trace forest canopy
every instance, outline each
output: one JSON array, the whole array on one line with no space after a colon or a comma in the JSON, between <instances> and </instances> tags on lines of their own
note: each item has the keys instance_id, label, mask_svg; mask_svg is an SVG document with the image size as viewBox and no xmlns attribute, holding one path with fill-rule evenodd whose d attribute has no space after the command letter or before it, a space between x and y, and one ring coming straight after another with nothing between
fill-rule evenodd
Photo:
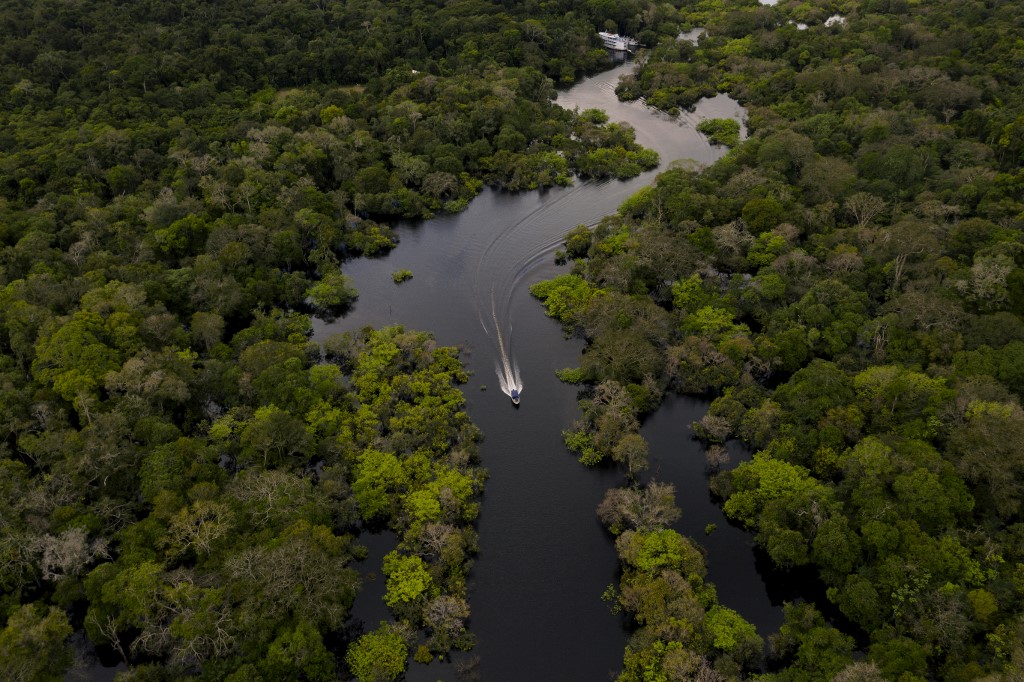
<instances>
[{"instance_id":1,"label":"forest canopy","mask_svg":"<svg viewBox=\"0 0 1024 682\"><path fill-rule=\"evenodd\" d=\"M428 334L389 327L312 343L312 319L341 316L359 296L343 266L347 259L384 253L397 242L388 222L462 210L484 184L513 191L572 183L574 177L628 177L657 165L657 155L636 145L632 129L591 112L570 112L552 103L556 87L611 64L594 31L606 20L636 21L641 4L628 2L609 16L601 3L401 2L85 2L6 3L0 14L0 350L3 437L0 456L0 668L23 680L60 679L90 645L129 665L128 679L394 679L409 665L473 645L466 578L477 544L473 526L485 477L459 386L467 377L455 349L439 347ZM354 538L363 529L393 530L399 543L382 563L391 620L362 633L349 629L348 614L361 581L352 564L366 555ZM641 22L644 27L677 11L668 5Z\"/></svg>"},{"instance_id":2,"label":"forest canopy","mask_svg":"<svg viewBox=\"0 0 1024 682\"><path fill-rule=\"evenodd\" d=\"M622 79L619 95L686 109L708 91L725 90L748 106L751 136L707 170L670 169L586 237L574 229L565 240L573 272L533 287L551 315L589 342L577 367L560 374L586 387L578 422L565 432L565 443L587 466L609 461L623 468L633 496L659 497L658 483L638 484L648 457L638 426L668 391L713 397L709 411L692 429L706 445L712 489L730 520L747 528L777 570L819 579L825 597L786 609L786 624L771 639L768 680L1016 679L1022 670L1021 514L1024 375L1024 180L1020 125L1024 109L1018 64L1023 23L1012 3L838 3L768 6L700 4L691 17L707 30L694 45L666 38L647 51L636 73ZM680 665L675 651L700 651L668 627L675 614L638 612L620 680L693 679L696 664ZM736 662L703 651L704 679L732 678ZM733 467L726 466L724 442L740 438L755 454ZM624 501L598 509L620 529ZM625 578L635 561L620 551ZM646 505L630 502L628 519ZM705 624L715 608L705 601Z\"/></svg>"},{"instance_id":3,"label":"forest canopy","mask_svg":"<svg viewBox=\"0 0 1024 682\"><path fill-rule=\"evenodd\" d=\"M409 665L472 646L467 572L477 544L473 526L485 478L460 389L467 377L455 349L438 346L427 332L369 329L313 344L311 318L342 315L359 294L343 271L346 259L384 253L396 243L388 222L462 210L484 184L513 191L567 184L575 177L628 177L658 164L627 126L552 104L555 88L611 64L594 31L621 30L646 48L616 92L676 114L715 92L728 92L748 107L749 140L719 121L703 128L733 150L709 169L671 168L592 231L571 231L565 246L573 272L533 289L553 316L589 342L579 366L561 373L584 387L580 419L565 429L565 443L587 465L622 467L626 484L608 492L598 511L623 568L604 598L632 624L620 679L913 680L1017 679L1024 668L1024 507L1024 393L1024 100L1021 92L1023 19L1015 2L843 0L763 6L748 0L681 2L300 1L134 2L5 3L0 18L0 471L0 668L23 680L64 679L82 636L129 665L128 680L396 679ZM787 607L785 626L770 638L770 672L760 674L762 637L737 613L719 604L696 543L666 527L678 514L671 485L639 481L649 456L639 424L669 390L714 398L694 431L708 446L713 491L780 571L809 571L824 585L825 599ZM399 540L381 566L391 619L357 634L344 628L360 579L352 564L366 554L355 538L365 528L389 528ZM736 467L722 466L722 443L738 437L757 453ZM707 29L694 45L678 35L695 25Z\"/></svg>"}]
</instances>

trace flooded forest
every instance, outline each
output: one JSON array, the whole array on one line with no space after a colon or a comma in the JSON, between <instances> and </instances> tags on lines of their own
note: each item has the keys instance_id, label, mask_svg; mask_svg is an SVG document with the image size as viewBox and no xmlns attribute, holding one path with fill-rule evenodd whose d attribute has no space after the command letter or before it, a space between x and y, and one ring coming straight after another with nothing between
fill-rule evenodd
<instances>
[{"instance_id":1,"label":"flooded forest","mask_svg":"<svg viewBox=\"0 0 1024 682\"><path fill-rule=\"evenodd\" d=\"M1024 19L1010 0L901 0L585 2L238 0L181 3L42 0L0 7L0 638L0 677L16 681L533 680L1014 681L1024 672L1024 133Z\"/></svg>"}]
</instances>

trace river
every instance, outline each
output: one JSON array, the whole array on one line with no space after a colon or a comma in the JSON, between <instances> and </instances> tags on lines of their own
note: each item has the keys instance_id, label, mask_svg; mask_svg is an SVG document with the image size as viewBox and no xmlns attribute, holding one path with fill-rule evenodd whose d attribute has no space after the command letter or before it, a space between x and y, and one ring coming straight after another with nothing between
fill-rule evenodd
<instances>
[{"instance_id":1,"label":"river","mask_svg":"<svg viewBox=\"0 0 1024 682\"><path fill-rule=\"evenodd\" d=\"M489 475L479 517L480 551L470 576L471 628L478 638L479 675L482 680L603 680L619 671L627 633L620 618L612 615L599 595L618 578L613 542L597 521L595 510L607 488L623 483L621 475L611 470L587 470L562 446L561 433L577 417L576 388L558 382L554 370L577 365L582 342L566 338L527 291L530 284L566 271L553 263L553 254L567 230L579 224L593 225L657 176L655 170L628 181L579 181L571 187L515 194L486 189L461 213L397 228L401 244L384 258L349 261L343 267L360 293L352 312L330 324L316 322L315 338L368 325L397 324L433 332L440 343L459 346L472 376L464 388L470 416L484 433L480 454ZM650 440L652 469L660 480L675 482L684 516L680 528L709 548L709 579L717 584L721 601L753 621L763 636L777 629L782 617L757 572L750 535L727 525L709 497L700 446L689 438L689 423L703 414L706 402L673 398L646 423L643 433ZM557 97L566 108L599 108L636 129L638 143L659 151L662 169L678 158L709 164L725 153L694 130L697 120L708 117L743 117L742 107L724 95L700 102L695 112L673 119L638 102L620 104L613 93L619 77L634 67L627 63L579 83ZM494 365L503 353L519 364L523 384L521 405L516 409L500 391ZM369 583L355 604L354 614L372 628L386 613L379 601L384 588L379 580ZM456 679L455 671L445 664L411 665L407 680ZM379 572L380 557L395 540L387 535L364 538L372 557L362 566L367 573ZM414 279L398 286L391 280L393 271L411 269ZM702 527L713 520L720 529L705 540Z\"/></svg>"}]
</instances>

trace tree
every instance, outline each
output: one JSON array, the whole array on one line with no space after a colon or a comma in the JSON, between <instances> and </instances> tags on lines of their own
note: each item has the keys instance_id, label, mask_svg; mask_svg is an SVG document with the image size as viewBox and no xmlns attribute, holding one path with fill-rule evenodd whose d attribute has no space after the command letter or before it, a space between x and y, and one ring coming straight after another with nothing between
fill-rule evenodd
<instances>
[{"instance_id":1,"label":"tree","mask_svg":"<svg viewBox=\"0 0 1024 682\"><path fill-rule=\"evenodd\" d=\"M971 301L981 306L983 310L996 310L1002 307L1008 297L1007 278L1014 269L1014 261L1009 256L1002 254L991 256L976 256L968 278L957 282L957 288Z\"/></svg>"},{"instance_id":2,"label":"tree","mask_svg":"<svg viewBox=\"0 0 1024 682\"><path fill-rule=\"evenodd\" d=\"M36 358L33 362L33 372L38 380L52 386L59 395L72 404L87 421L91 419L92 407L97 399L97 392L102 385L104 376L120 366L121 355L106 342L107 327L102 317L96 313L82 311L60 325L55 321L45 330L41 332L42 339L37 346Z\"/></svg>"},{"instance_id":3,"label":"tree","mask_svg":"<svg viewBox=\"0 0 1024 682\"><path fill-rule=\"evenodd\" d=\"M191 323L191 332L194 343L208 351L221 341L225 326L224 318L214 313L199 311L192 316Z\"/></svg>"},{"instance_id":4,"label":"tree","mask_svg":"<svg viewBox=\"0 0 1024 682\"><path fill-rule=\"evenodd\" d=\"M651 481L646 487L614 488L607 490L597 510L599 518L614 535L618 535L625 530L630 529L647 532L665 526L678 519L681 513L675 505L675 489L674 485Z\"/></svg>"},{"instance_id":5,"label":"tree","mask_svg":"<svg viewBox=\"0 0 1024 682\"><path fill-rule=\"evenodd\" d=\"M758 234L772 230L781 222L784 213L784 209L781 203L772 197L750 199L742 209L743 220L754 234Z\"/></svg>"},{"instance_id":6,"label":"tree","mask_svg":"<svg viewBox=\"0 0 1024 682\"><path fill-rule=\"evenodd\" d=\"M733 491L727 500L724 509L729 516L748 525L754 525L758 514L769 503L781 500L794 501L802 497L804 493L820 489L820 484L811 477L806 469L772 457L763 451L756 454L751 461L742 463L730 473Z\"/></svg>"},{"instance_id":7,"label":"tree","mask_svg":"<svg viewBox=\"0 0 1024 682\"><path fill-rule=\"evenodd\" d=\"M397 628L382 621L377 629L361 636L349 646L345 659L353 675L361 682L389 682L400 677L407 667L408 648L404 639Z\"/></svg>"},{"instance_id":8,"label":"tree","mask_svg":"<svg viewBox=\"0 0 1024 682\"><path fill-rule=\"evenodd\" d=\"M852 662L853 640L826 623L819 612L810 604L787 604L784 608L785 622L778 634L770 639L773 654L784 662L785 668L771 678L779 682L809 681L836 675Z\"/></svg>"},{"instance_id":9,"label":"tree","mask_svg":"<svg viewBox=\"0 0 1024 682\"><path fill-rule=\"evenodd\" d=\"M720 144L729 147L733 147L739 144L740 124L734 119L703 119L697 126L698 131L708 136L709 141L713 144Z\"/></svg>"},{"instance_id":10,"label":"tree","mask_svg":"<svg viewBox=\"0 0 1024 682\"><path fill-rule=\"evenodd\" d=\"M39 565L44 579L55 581L79 575L96 559L109 557L107 542L101 538L96 538L90 541L86 529L79 527L65 529L58 535L47 534L39 538L35 550L40 554Z\"/></svg>"},{"instance_id":11,"label":"tree","mask_svg":"<svg viewBox=\"0 0 1024 682\"><path fill-rule=\"evenodd\" d=\"M616 539L616 549L623 563L639 572L651 575L656 575L666 569L676 571L685 576L703 576L705 571L703 561L699 552L692 542L672 529L657 529L647 532L626 530Z\"/></svg>"},{"instance_id":12,"label":"tree","mask_svg":"<svg viewBox=\"0 0 1024 682\"><path fill-rule=\"evenodd\" d=\"M1024 436L1024 413L1019 406L978 400L969 405L966 412L967 424L951 433L950 448L958 470L965 479L981 486L979 499L1001 517L1007 517L1018 514L1021 508L1020 496L1022 491L1021 472L1024 465L1020 449L1015 446Z\"/></svg>"},{"instance_id":13,"label":"tree","mask_svg":"<svg viewBox=\"0 0 1024 682\"><path fill-rule=\"evenodd\" d=\"M309 437L304 425L300 420L283 410L272 405L258 408L250 422L245 425L240 434L240 442L243 447L238 463L240 467L261 465L265 468L271 465L280 465L287 458L301 454L309 445Z\"/></svg>"},{"instance_id":14,"label":"tree","mask_svg":"<svg viewBox=\"0 0 1024 682\"><path fill-rule=\"evenodd\" d=\"M186 569L165 573L159 564L151 561L144 561L123 568L113 564L103 564L90 573L85 582L86 591L90 598L90 607L86 617L86 630L93 641L108 642L125 657L121 638L132 635L128 652L166 656L176 665L193 665L213 657L225 656L235 643L235 622L225 602L223 589L202 587L195 583L195 573Z\"/></svg>"},{"instance_id":15,"label":"tree","mask_svg":"<svg viewBox=\"0 0 1024 682\"><path fill-rule=\"evenodd\" d=\"M454 645L466 646L465 637L466 632L465 621L470 617L470 607L467 601L463 598L450 595L442 595L429 601L424 609L424 622L432 631L431 638L432 646L441 651L447 651Z\"/></svg>"},{"instance_id":16,"label":"tree","mask_svg":"<svg viewBox=\"0 0 1024 682\"><path fill-rule=\"evenodd\" d=\"M804 165L814 157L813 143L810 139L793 131L784 129L767 136L757 151L757 167L774 171L793 181L799 178Z\"/></svg>"},{"instance_id":17,"label":"tree","mask_svg":"<svg viewBox=\"0 0 1024 682\"><path fill-rule=\"evenodd\" d=\"M567 326L576 324L592 299L601 292L576 275L563 275L553 280L532 285L530 289L531 293L543 302L548 315L557 319Z\"/></svg>"},{"instance_id":18,"label":"tree","mask_svg":"<svg viewBox=\"0 0 1024 682\"><path fill-rule=\"evenodd\" d=\"M857 227L862 229L869 226L876 217L880 216L887 206L885 200L875 195L865 192L857 192L846 199L844 206L846 210L853 218Z\"/></svg>"},{"instance_id":19,"label":"tree","mask_svg":"<svg viewBox=\"0 0 1024 682\"><path fill-rule=\"evenodd\" d=\"M383 571L387 578L387 590L384 600L388 605L393 607L415 601L420 601L420 597L427 597L433 590L433 581L426 564L419 556L403 556L396 551L392 551L384 557Z\"/></svg>"},{"instance_id":20,"label":"tree","mask_svg":"<svg viewBox=\"0 0 1024 682\"><path fill-rule=\"evenodd\" d=\"M936 412L940 405L951 396L942 378L931 378L923 374L892 365L871 367L854 377L854 385L864 414L870 415L875 429L881 432L897 428L908 434L918 433L924 435L926 427L923 423Z\"/></svg>"},{"instance_id":21,"label":"tree","mask_svg":"<svg viewBox=\"0 0 1024 682\"><path fill-rule=\"evenodd\" d=\"M351 306L358 296L356 290L352 287L350 278L339 272L329 272L307 290L306 295L317 311L327 315L334 315Z\"/></svg>"},{"instance_id":22,"label":"tree","mask_svg":"<svg viewBox=\"0 0 1024 682\"><path fill-rule=\"evenodd\" d=\"M851 402L855 394L852 380L834 364L820 360L814 360L805 367L796 372L785 384L775 391L772 399L781 405L786 412L788 421L794 421L811 425L817 424L833 407Z\"/></svg>"},{"instance_id":23,"label":"tree","mask_svg":"<svg viewBox=\"0 0 1024 682\"><path fill-rule=\"evenodd\" d=\"M355 498L359 505L361 515L365 521L389 514L396 503L395 494L404 491L409 482L408 476L395 454L368 449L359 456L357 475L352 485Z\"/></svg>"},{"instance_id":24,"label":"tree","mask_svg":"<svg viewBox=\"0 0 1024 682\"><path fill-rule=\"evenodd\" d=\"M588 253L593 240L593 236L588 226L584 225L578 225L566 234L564 240L566 254L569 259L576 259L585 257Z\"/></svg>"},{"instance_id":25,"label":"tree","mask_svg":"<svg viewBox=\"0 0 1024 682\"><path fill-rule=\"evenodd\" d=\"M849 664L833 677L833 682L884 682L885 678L882 674L877 665L873 663L860 661Z\"/></svg>"},{"instance_id":26,"label":"tree","mask_svg":"<svg viewBox=\"0 0 1024 682\"><path fill-rule=\"evenodd\" d=\"M904 276L916 262L927 259L940 251L934 226L914 219L904 219L896 224L880 229L875 241L873 249L879 259L889 259L887 267L892 278L892 291L897 293L901 289Z\"/></svg>"},{"instance_id":27,"label":"tree","mask_svg":"<svg viewBox=\"0 0 1024 682\"><path fill-rule=\"evenodd\" d=\"M73 631L66 615L55 607L44 607L39 604L26 604L14 611L7 620L6 626L0 632L0 669L4 670L5 678L15 682L55 682L65 679L65 675L72 662L73 652L67 641Z\"/></svg>"},{"instance_id":28,"label":"tree","mask_svg":"<svg viewBox=\"0 0 1024 682\"><path fill-rule=\"evenodd\" d=\"M888 678L899 677L907 674L921 677L925 677L928 673L928 655L927 648L907 637L892 637L872 644L869 651L873 666Z\"/></svg>"},{"instance_id":29,"label":"tree","mask_svg":"<svg viewBox=\"0 0 1024 682\"><path fill-rule=\"evenodd\" d=\"M292 630L285 632L271 643L263 660L260 665L261 672L269 679L300 679L312 682L328 682L336 679L334 656L325 648L320 634L317 629L303 620Z\"/></svg>"},{"instance_id":30,"label":"tree","mask_svg":"<svg viewBox=\"0 0 1024 682\"><path fill-rule=\"evenodd\" d=\"M614 461L624 466L630 479L635 477L638 472L644 470L648 467L647 457L649 452L646 440L639 433L628 433L621 438L612 449L611 456Z\"/></svg>"},{"instance_id":31,"label":"tree","mask_svg":"<svg viewBox=\"0 0 1024 682\"><path fill-rule=\"evenodd\" d=\"M763 641L757 634L754 626L745 620L737 612L722 606L718 605L711 608L707 614L705 625L714 647L731 655L735 661L742 665L756 665L761 656L763 649Z\"/></svg>"},{"instance_id":32,"label":"tree","mask_svg":"<svg viewBox=\"0 0 1024 682\"><path fill-rule=\"evenodd\" d=\"M267 543L243 545L225 559L225 575L237 585L243 598L237 613L240 628L251 637L264 636L268 629L273 633L273 626L289 617L302 618L321 630L339 628L346 617L359 584L358 574L346 566L351 556L346 552L349 539L334 535L328 528L299 519Z\"/></svg>"}]
</instances>

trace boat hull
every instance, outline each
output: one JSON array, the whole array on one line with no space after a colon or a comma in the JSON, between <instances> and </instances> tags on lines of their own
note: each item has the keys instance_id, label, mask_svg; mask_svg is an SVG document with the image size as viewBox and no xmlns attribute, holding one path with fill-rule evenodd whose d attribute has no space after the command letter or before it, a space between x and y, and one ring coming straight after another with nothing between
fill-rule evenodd
<instances>
[{"instance_id":1,"label":"boat hull","mask_svg":"<svg viewBox=\"0 0 1024 682\"><path fill-rule=\"evenodd\" d=\"M599 32L599 35L605 47L610 50L624 52L629 52L637 47L637 42L633 39L627 36L623 36L606 32Z\"/></svg>"}]
</instances>

